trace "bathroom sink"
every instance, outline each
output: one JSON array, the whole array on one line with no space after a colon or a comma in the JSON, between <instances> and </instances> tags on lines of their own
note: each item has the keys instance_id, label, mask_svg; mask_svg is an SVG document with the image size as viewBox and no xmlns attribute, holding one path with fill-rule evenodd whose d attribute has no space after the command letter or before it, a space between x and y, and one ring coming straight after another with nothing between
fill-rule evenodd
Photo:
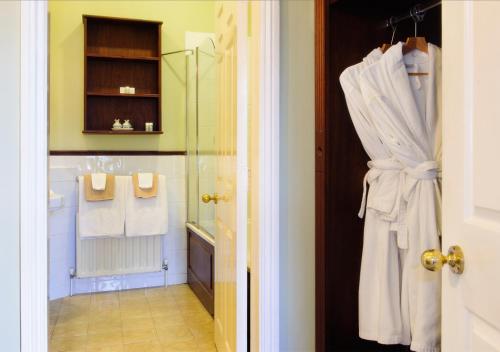
<instances>
[{"instance_id":1,"label":"bathroom sink","mask_svg":"<svg viewBox=\"0 0 500 352\"><path fill-rule=\"evenodd\" d=\"M64 196L56 193L51 190L50 189L49 196L49 210L53 210L64 207L63 206Z\"/></svg>"}]
</instances>

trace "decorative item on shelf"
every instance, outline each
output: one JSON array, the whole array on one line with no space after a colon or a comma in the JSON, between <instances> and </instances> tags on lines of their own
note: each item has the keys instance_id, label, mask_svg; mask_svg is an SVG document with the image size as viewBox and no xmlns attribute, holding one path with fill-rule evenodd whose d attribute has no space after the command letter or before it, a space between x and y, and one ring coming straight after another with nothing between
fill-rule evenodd
<instances>
[{"instance_id":1,"label":"decorative item on shelf","mask_svg":"<svg viewBox=\"0 0 500 352\"><path fill-rule=\"evenodd\" d=\"M112 126L112 130L120 130L124 127L123 126L120 122L120 119L114 119L114 122Z\"/></svg>"},{"instance_id":2,"label":"decorative item on shelf","mask_svg":"<svg viewBox=\"0 0 500 352\"><path fill-rule=\"evenodd\" d=\"M124 86L126 87L121 87L119 88L120 94L135 94L135 87Z\"/></svg>"},{"instance_id":3,"label":"decorative item on shelf","mask_svg":"<svg viewBox=\"0 0 500 352\"><path fill-rule=\"evenodd\" d=\"M132 125L128 119L126 119L123 124L122 127L123 130L133 130L133 126Z\"/></svg>"},{"instance_id":4,"label":"decorative item on shelf","mask_svg":"<svg viewBox=\"0 0 500 352\"><path fill-rule=\"evenodd\" d=\"M153 132L154 128L153 122L146 122L145 125L145 131L148 132Z\"/></svg>"}]
</instances>

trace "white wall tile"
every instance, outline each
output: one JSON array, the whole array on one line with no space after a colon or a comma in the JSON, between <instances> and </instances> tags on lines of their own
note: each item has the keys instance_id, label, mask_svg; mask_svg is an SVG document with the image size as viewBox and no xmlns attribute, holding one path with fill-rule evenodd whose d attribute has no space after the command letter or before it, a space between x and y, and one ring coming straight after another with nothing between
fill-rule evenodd
<instances>
[{"instance_id":1,"label":"white wall tile","mask_svg":"<svg viewBox=\"0 0 500 352\"><path fill-rule=\"evenodd\" d=\"M186 200L186 183L184 178L171 178L167 183L167 193L169 200L169 202L185 202Z\"/></svg>"},{"instance_id":2,"label":"white wall tile","mask_svg":"<svg viewBox=\"0 0 500 352\"><path fill-rule=\"evenodd\" d=\"M49 213L48 221L49 225L49 236L59 234L63 234L74 233L75 229L75 208L63 208Z\"/></svg>"},{"instance_id":3,"label":"white wall tile","mask_svg":"<svg viewBox=\"0 0 500 352\"><path fill-rule=\"evenodd\" d=\"M69 272L65 268L65 260L52 260L49 264L49 273L51 280L49 281L49 285L50 299L55 299L63 297L68 296L70 289L70 281Z\"/></svg>"},{"instance_id":4,"label":"white wall tile","mask_svg":"<svg viewBox=\"0 0 500 352\"><path fill-rule=\"evenodd\" d=\"M169 255L170 257L172 252L176 247L175 238L175 232L173 232L169 231L167 235L164 236L163 243L163 256L165 259L169 259Z\"/></svg>"},{"instance_id":5,"label":"white wall tile","mask_svg":"<svg viewBox=\"0 0 500 352\"><path fill-rule=\"evenodd\" d=\"M187 215L186 202L178 202L174 203L169 203L169 229L176 229L185 228L186 218Z\"/></svg>"},{"instance_id":6,"label":"white wall tile","mask_svg":"<svg viewBox=\"0 0 500 352\"><path fill-rule=\"evenodd\" d=\"M96 281L95 291L93 292L99 292L118 291L122 289L123 289L123 284L121 278L121 276L113 276L109 277L102 277L96 278L95 283Z\"/></svg>"},{"instance_id":7,"label":"white wall tile","mask_svg":"<svg viewBox=\"0 0 500 352\"><path fill-rule=\"evenodd\" d=\"M95 286L95 282L94 284L95 279L91 278L87 278L85 279L73 279L73 294L79 294L95 292L93 289Z\"/></svg>"},{"instance_id":8,"label":"white wall tile","mask_svg":"<svg viewBox=\"0 0 500 352\"><path fill-rule=\"evenodd\" d=\"M175 156L173 160L174 163L175 177L185 178L186 176L186 158L183 156Z\"/></svg>"},{"instance_id":9,"label":"white wall tile","mask_svg":"<svg viewBox=\"0 0 500 352\"><path fill-rule=\"evenodd\" d=\"M172 156L169 158L163 158L161 163L159 163L159 166L163 171L166 177L170 179L180 177L176 168L176 161L178 157L179 156ZM181 156L182 160L183 159L185 157Z\"/></svg>"},{"instance_id":10,"label":"white wall tile","mask_svg":"<svg viewBox=\"0 0 500 352\"><path fill-rule=\"evenodd\" d=\"M51 181L51 182L66 181L75 181L77 174L78 176L78 172L77 168L71 167L61 167L63 166L54 167L53 168L51 164L51 168L49 170L49 177Z\"/></svg>"},{"instance_id":11,"label":"white wall tile","mask_svg":"<svg viewBox=\"0 0 500 352\"><path fill-rule=\"evenodd\" d=\"M76 176L70 181L54 181L50 183L51 190L60 195L64 196L63 203L63 207L66 208L77 207L77 187Z\"/></svg>"},{"instance_id":12,"label":"white wall tile","mask_svg":"<svg viewBox=\"0 0 500 352\"><path fill-rule=\"evenodd\" d=\"M178 249L179 250L187 250L187 236L186 229L177 229L175 233L175 243L174 248Z\"/></svg>"},{"instance_id":13,"label":"white wall tile","mask_svg":"<svg viewBox=\"0 0 500 352\"><path fill-rule=\"evenodd\" d=\"M71 243L69 234L61 234L57 235L49 237L49 245L50 261L63 261L69 263L71 257L70 253L74 246L74 241Z\"/></svg>"},{"instance_id":14,"label":"white wall tile","mask_svg":"<svg viewBox=\"0 0 500 352\"><path fill-rule=\"evenodd\" d=\"M185 283L187 282L187 274L169 274L168 277L168 283L169 285L173 285Z\"/></svg>"},{"instance_id":15,"label":"white wall tile","mask_svg":"<svg viewBox=\"0 0 500 352\"><path fill-rule=\"evenodd\" d=\"M171 272L174 274L178 274L187 273L187 250L176 250L174 254L174 264Z\"/></svg>"}]
</instances>

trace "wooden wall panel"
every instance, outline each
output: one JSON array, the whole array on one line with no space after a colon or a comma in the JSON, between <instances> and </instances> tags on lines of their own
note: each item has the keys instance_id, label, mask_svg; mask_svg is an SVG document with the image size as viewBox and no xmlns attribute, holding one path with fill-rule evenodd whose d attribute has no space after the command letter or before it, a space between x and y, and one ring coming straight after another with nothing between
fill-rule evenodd
<instances>
[{"instance_id":1,"label":"wooden wall panel","mask_svg":"<svg viewBox=\"0 0 500 352\"><path fill-rule=\"evenodd\" d=\"M188 284L210 314L214 315L214 247L209 243L192 231L187 228L188 240Z\"/></svg>"}]
</instances>

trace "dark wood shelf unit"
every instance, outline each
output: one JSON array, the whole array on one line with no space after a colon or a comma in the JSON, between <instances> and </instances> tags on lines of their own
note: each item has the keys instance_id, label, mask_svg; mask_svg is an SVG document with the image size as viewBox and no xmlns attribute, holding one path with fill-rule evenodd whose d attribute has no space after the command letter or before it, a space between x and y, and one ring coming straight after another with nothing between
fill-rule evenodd
<instances>
[{"instance_id":1,"label":"dark wood shelf unit","mask_svg":"<svg viewBox=\"0 0 500 352\"><path fill-rule=\"evenodd\" d=\"M83 15L84 31L84 128L83 133L90 134L123 135L130 135L161 134L161 30L162 22L97 16ZM134 127L134 131L111 131L114 119L129 120ZM135 88L135 94L120 94L120 87L129 86ZM154 132L145 132L145 122L154 122Z\"/></svg>"}]
</instances>

